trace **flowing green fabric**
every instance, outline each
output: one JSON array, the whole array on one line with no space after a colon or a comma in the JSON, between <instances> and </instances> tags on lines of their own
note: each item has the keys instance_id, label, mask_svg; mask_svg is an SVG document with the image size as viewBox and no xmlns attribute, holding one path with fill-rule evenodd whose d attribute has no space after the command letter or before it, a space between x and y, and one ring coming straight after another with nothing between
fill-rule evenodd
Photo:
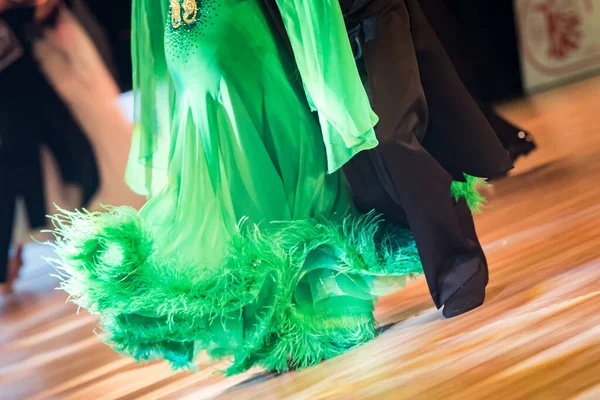
<instances>
[{"instance_id":1,"label":"flowing green fabric","mask_svg":"<svg viewBox=\"0 0 600 400\"><path fill-rule=\"evenodd\" d=\"M323 138L327 151L329 173L339 169L358 152L376 147L378 143L373 129L379 119L372 110L355 64L342 14L338 0L276 0L288 34L298 68L306 89L308 100L312 108L318 112Z\"/></svg>"},{"instance_id":2,"label":"flowing green fabric","mask_svg":"<svg viewBox=\"0 0 600 400\"><path fill-rule=\"evenodd\" d=\"M353 209L350 189L339 167L356 152L375 145L373 126L376 121L353 64L338 3L327 1L279 3L293 42L295 60L290 59L265 15L260 0L203 0L197 23L171 27L168 0L135 0L133 11L133 51L137 122L126 181L137 191L149 195L148 203L139 212L127 207L110 208L106 213L66 212L55 216L57 265L63 287L78 305L99 314L107 343L138 360L167 359L177 368L194 366L194 358L202 351L216 359L228 357L232 363L227 373L239 373L255 365L278 371L309 366L344 352L373 338L377 332L372 310L377 296L391 293L422 271L420 260L410 232L388 225L374 214L360 215ZM310 103L320 116L313 118Z\"/></svg>"},{"instance_id":3,"label":"flowing green fabric","mask_svg":"<svg viewBox=\"0 0 600 400\"><path fill-rule=\"evenodd\" d=\"M358 152L376 147L378 143L373 129L379 119L372 110L355 65L338 0L311 1L307 0L277 0L294 51L295 61L302 80L310 108L318 113L328 161L327 171L331 173L339 169ZM170 125L175 92L166 61L164 28L169 22L168 0L135 0L133 4L132 39L133 83L136 99L135 118L136 122L126 180L130 187L139 194L150 195L161 189L166 181L166 172L170 157Z\"/></svg>"},{"instance_id":4,"label":"flowing green fabric","mask_svg":"<svg viewBox=\"0 0 600 400\"><path fill-rule=\"evenodd\" d=\"M126 183L137 193L149 196L158 192L166 184L166 173L170 157L171 128L172 109L175 97L175 89L167 65L164 34L169 16L169 1L151 0L134 0L132 6L132 54L135 125L126 176Z\"/></svg>"}]
</instances>

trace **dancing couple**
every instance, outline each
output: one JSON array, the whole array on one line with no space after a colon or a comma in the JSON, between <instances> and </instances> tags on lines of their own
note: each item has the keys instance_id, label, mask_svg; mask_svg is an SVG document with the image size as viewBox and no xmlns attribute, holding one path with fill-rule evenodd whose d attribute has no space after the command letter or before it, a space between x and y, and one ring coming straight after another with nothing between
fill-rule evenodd
<instances>
[{"instance_id":1,"label":"dancing couple","mask_svg":"<svg viewBox=\"0 0 600 400\"><path fill-rule=\"evenodd\" d=\"M502 175L512 167L509 157L477 103L470 97L416 0L134 0L132 29L136 124L126 179L130 187L149 198L142 210L114 206L103 213L63 211L54 217L57 239L55 246L63 286L77 304L99 315L108 344L138 360L168 359L175 368L194 367L194 358L203 351L215 359L230 358L229 374L241 373L254 366L280 372L310 366L345 352L377 336L373 312L376 298L402 288L406 281L424 273L434 303L448 317L456 317L483 304L488 276L487 262L475 232L471 211L480 209L482 199L475 187L486 178Z\"/></svg>"}]
</instances>

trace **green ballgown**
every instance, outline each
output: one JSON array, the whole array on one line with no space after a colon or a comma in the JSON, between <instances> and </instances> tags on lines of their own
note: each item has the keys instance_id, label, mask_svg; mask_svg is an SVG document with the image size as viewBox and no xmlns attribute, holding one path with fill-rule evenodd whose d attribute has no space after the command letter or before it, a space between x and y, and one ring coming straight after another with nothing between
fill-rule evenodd
<instances>
[{"instance_id":1,"label":"green ballgown","mask_svg":"<svg viewBox=\"0 0 600 400\"><path fill-rule=\"evenodd\" d=\"M360 215L353 209L351 191L340 168L357 152L377 146L373 128L377 122L356 69L337 0L279 0L279 6L291 38L295 61L279 41L259 0L202 0L196 21L173 27L169 0L133 0L133 53L137 121L126 180L133 189L148 196L148 202L139 212L127 207L109 208L106 213L64 212L55 216L57 264L63 287L78 305L100 315L105 340L117 350L140 360L167 359L175 368L193 367L195 357L204 351L214 359L230 358L229 375L257 366L278 372L313 365L368 341L377 335L373 312L376 297L394 292L422 270L410 232L388 225L375 214Z\"/></svg>"}]
</instances>

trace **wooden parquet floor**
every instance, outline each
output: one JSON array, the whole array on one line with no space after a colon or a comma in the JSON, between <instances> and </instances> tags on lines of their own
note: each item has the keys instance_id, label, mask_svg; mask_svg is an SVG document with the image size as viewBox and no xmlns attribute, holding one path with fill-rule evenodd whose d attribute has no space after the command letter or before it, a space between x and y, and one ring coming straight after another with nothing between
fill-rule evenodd
<instances>
[{"instance_id":1,"label":"wooden parquet floor","mask_svg":"<svg viewBox=\"0 0 600 400\"><path fill-rule=\"evenodd\" d=\"M199 373L173 373L162 362L141 367L113 353L93 335L97 318L84 312L76 316L76 307L65 303L66 295L53 290L56 283L35 244L28 247L25 271L14 295L0 299L0 399L8 399L278 399L486 399L572 399L585 400L600 399L600 183L600 78L595 78L501 107L503 114L535 134L541 149L520 163L513 177L496 183L485 213L477 217L477 226L492 268L487 302L482 308L456 319L444 320L433 307L422 278L399 293L381 300L376 310L381 323L394 325L370 344L316 367L279 376L254 371L228 379L214 372L225 364L202 366Z\"/></svg>"}]
</instances>

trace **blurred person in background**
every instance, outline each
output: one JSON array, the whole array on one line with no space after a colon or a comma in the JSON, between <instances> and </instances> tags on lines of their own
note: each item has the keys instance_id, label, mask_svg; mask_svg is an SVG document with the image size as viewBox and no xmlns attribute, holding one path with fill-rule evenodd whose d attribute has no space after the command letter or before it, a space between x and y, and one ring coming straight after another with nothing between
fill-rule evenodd
<instances>
[{"instance_id":1,"label":"blurred person in background","mask_svg":"<svg viewBox=\"0 0 600 400\"><path fill-rule=\"evenodd\" d=\"M114 2L103 0L86 0L85 4L97 21L103 28L105 32L105 37L113 55L114 64L116 69L117 82L122 92L126 92L132 90L132 71L131 48L131 1L121 1L117 7ZM79 0L82 4L83 0ZM75 7L74 11L77 15Z\"/></svg>"},{"instance_id":2,"label":"blurred person in background","mask_svg":"<svg viewBox=\"0 0 600 400\"><path fill-rule=\"evenodd\" d=\"M102 60L104 65L110 73L115 81L119 82L122 75L131 75L131 71L123 71L118 68L114 54L116 49L111 42L112 34L101 25L95 14L93 9L89 6L87 1L81 0L62 0L63 6L71 12L90 38ZM127 10L130 8L128 2L121 7L118 7L119 10ZM113 14L113 18L117 18L122 13L117 13L117 15ZM129 50L127 56L130 63L131 58ZM61 7L57 6L55 10L59 11ZM126 80L131 78L122 78Z\"/></svg>"},{"instance_id":3,"label":"blurred person in background","mask_svg":"<svg viewBox=\"0 0 600 400\"><path fill-rule=\"evenodd\" d=\"M40 146L47 146L56 159L64 185L63 197L70 199L78 206L85 206L91 201L98 187L99 177L94 153L89 142L72 117L69 111L46 80L32 54L32 44L45 28L53 24L58 3L54 0L42 1L22 1L0 0L1 53L0 67L0 134L2 141L0 145L0 258L0 278L6 291L10 291L22 265L22 245L17 244L16 255L7 261L15 216L15 203L18 196L24 199L31 228L38 229L45 226L46 202L40 155Z\"/></svg>"},{"instance_id":4,"label":"blurred person in background","mask_svg":"<svg viewBox=\"0 0 600 400\"><path fill-rule=\"evenodd\" d=\"M496 112L491 105L491 99L496 99L502 91L497 87L510 78L503 78L501 73L494 74L497 70L497 56L494 48L489 48L467 33L467 30L459 20L456 14L449 8L448 4L456 6L458 2L451 0L418 0L423 11L452 62L461 80L476 100L507 151L513 163L521 157L527 155L537 148L532 134L512 124ZM509 48L511 43L517 48L516 41L510 41L515 36L509 35L504 43L504 47ZM514 91L505 92L505 96L519 94ZM507 30L513 25L509 24Z\"/></svg>"},{"instance_id":5,"label":"blurred person in background","mask_svg":"<svg viewBox=\"0 0 600 400\"><path fill-rule=\"evenodd\" d=\"M4 19L0 18L0 287L3 292L10 292L22 264L22 248L19 246L14 255L9 258L9 250L12 236L17 197L23 198L26 207L29 223L32 229L42 229L46 224L46 215L45 192L41 163L40 144L39 138L35 135L36 123L27 113L15 111L26 106L27 99L22 96L14 80L18 68L23 68L26 74L28 65L22 62L25 50L11 26ZM0 1L0 13L7 5Z\"/></svg>"},{"instance_id":6,"label":"blurred person in background","mask_svg":"<svg viewBox=\"0 0 600 400\"><path fill-rule=\"evenodd\" d=\"M483 102L488 104L524 95L521 71L517 26L514 0L497 0L493 1L467 0L437 0L429 4L433 6L431 12L427 11L428 16L434 16L436 10L440 9L439 18L443 18L442 24L448 25L457 24L463 32L462 38L467 40L461 44L459 37L452 46L462 51L462 56L475 64L472 78L469 82L468 87L476 97ZM430 0L422 0L423 6ZM453 39L449 37L441 39L446 41Z\"/></svg>"},{"instance_id":7,"label":"blurred person in background","mask_svg":"<svg viewBox=\"0 0 600 400\"><path fill-rule=\"evenodd\" d=\"M48 26L33 47L33 53L48 81L68 107L71 113L92 144L100 173L100 186L93 202L88 209L93 210L101 209L103 204L126 204L137 208L143 204L143 197L135 194L123 181L133 129L132 123L127 114L127 95L122 94L116 80L119 73L115 72L112 50L104 30L82 0L75 0L65 3L71 7L57 7L55 22L52 26ZM123 4L118 10L130 8L129 4ZM131 76L131 70L126 74Z\"/></svg>"}]
</instances>

